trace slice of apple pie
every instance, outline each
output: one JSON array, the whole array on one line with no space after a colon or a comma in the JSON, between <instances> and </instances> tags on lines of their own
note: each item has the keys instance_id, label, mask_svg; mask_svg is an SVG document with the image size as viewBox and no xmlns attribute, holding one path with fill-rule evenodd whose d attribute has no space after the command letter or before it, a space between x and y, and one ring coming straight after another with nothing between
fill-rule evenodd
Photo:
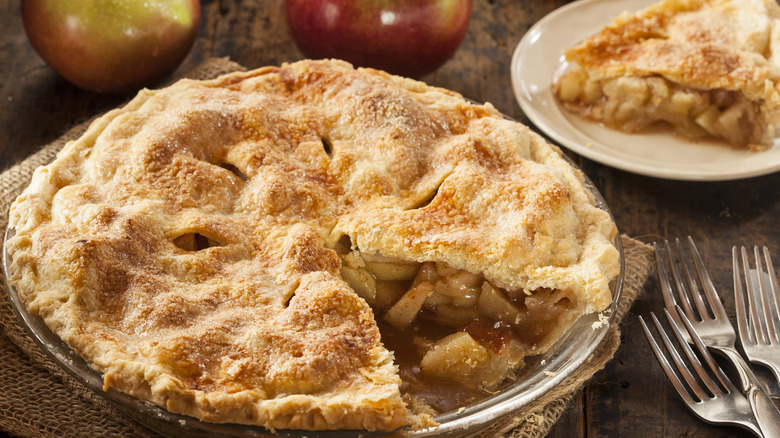
<instances>
[{"instance_id":1,"label":"slice of apple pie","mask_svg":"<svg viewBox=\"0 0 780 438\"><path fill-rule=\"evenodd\" d=\"M676 134L691 139L712 138L722 140L738 148L765 149L774 145L780 125L780 8L775 0L666 0L638 12L622 14L600 32L564 53L570 67L554 80L554 92L565 108L587 118L624 131L638 132L662 125L670 126Z\"/></svg>"},{"instance_id":2,"label":"slice of apple pie","mask_svg":"<svg viewBox=\"0 0 780 438\"><path fill-rule=\"evenodd\" d=\"M132 102L97 119L81 138L67 145L54 162L37 170L30 185L11 207L10 223L15 234L6 244L13 261L11 281L25 305L103 376L104 384L176 412L212 422L258 425L268 428L392 430L407 425L432 425L431 414L456 408L506 380L528 355L543 353L581 314L603 311L612 301L609 283L619 272L615 225L606 212L598 208L581 175L559 152L526 127L503 118L492 106L472 104L454 92L336 61L305 61L225 76L208 82L184 80L162 90L141 92Z\"/></svg>"}]
</instances>

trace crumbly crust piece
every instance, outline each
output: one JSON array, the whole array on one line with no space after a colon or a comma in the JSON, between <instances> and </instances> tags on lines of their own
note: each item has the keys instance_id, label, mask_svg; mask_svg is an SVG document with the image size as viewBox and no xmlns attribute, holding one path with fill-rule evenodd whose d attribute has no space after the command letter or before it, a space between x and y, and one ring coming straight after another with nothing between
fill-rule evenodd
<instances>
[{"instance_id":1,"label":"crumbly crust piece","mask_svg":"<svg viewBox=\"0 0 780 438\"><path fill-rule=\"evenodd\" d=\"M99 118L80 139L68 144L53 163L37 170L30 185L11 207L10 222L16 234L7 244L13 260L11 281L32 313L40 315L54 332L105 376L105 385L154 402L171 411L211 421L262 425L268 428L393 430L412 421L401 398L392 354L383 347L371 308L338 277L341 262L333 248L345 234L362 250L416 261L439 260L483 274L496 284L512 289L563 288L582 298L590 312L605 309L611 299L608 283L618 271L617 251L612 244L616 230L607 213L595 207L582 178L559 153L526 127L503 119L492 107L472 104L453 92L335 61L306 61L228 75L211 81L184 80L158 91L143 91L130 103Z\"/></svg>"},{"instance_id":2,"label":"crumbly crust piece","mask_svg":"<svg viewBox=\"0 0 780 438\"><path fill-rule=\"evenodd\" d=\"M666 0L634 13L623 13L599 33L588 38L579 45L565 52L567 60L586 71L591 81L620 77L661 77L676 85L693 90L724 90L737 92L757 105L765 132L759 140L768 144L774 138L780 125L780 89L777 84L780 77L780 8L774 0Z\"/></svg>"}]
</instances>

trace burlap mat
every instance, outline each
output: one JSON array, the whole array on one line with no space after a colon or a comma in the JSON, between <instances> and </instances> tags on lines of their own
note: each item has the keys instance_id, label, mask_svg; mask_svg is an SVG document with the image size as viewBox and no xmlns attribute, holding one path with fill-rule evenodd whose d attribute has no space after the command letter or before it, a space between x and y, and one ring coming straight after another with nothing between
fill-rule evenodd
<instances>
[{"instance_id":1,"label":"burlap mat","mask_svg":"<svg viewBox=\"0 0 780 438\"><path fill-rule=\"evenodd\" d=\"M0 292L0 326L4 331L0 335L0 429L14 436L36 438L44 436L70 437L159 437L65 373L41 351L27 335L13 312L5 289ZM594 374L612 359L619 345L620 335L618 325L614 323L590 359L563 383L519 413L499 420L479 437L506 436L516 438L543 437L558 419L572 398ZM56 141L0 174L0 230L6 229L10 204L27 185L35 168L51 161L67 141L77 138L87 128L88 121L73 128ZM623 293L618 312L618 321L621 320L642 288L652 266L652 252L648 246L623 235L622 240L625 252L626 272ZM226 59L209 59L185 76L196 79L206 79L244 68Z\"/></svg>"}]
</instances>

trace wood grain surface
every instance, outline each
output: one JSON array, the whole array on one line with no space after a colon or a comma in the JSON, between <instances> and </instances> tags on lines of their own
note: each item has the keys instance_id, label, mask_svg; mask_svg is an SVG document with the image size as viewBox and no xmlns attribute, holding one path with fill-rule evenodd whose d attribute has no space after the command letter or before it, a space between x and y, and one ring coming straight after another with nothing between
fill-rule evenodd
<instances>
[{"instance_id":1,"label":"wood grain surface","mask_svg":"<svg viewBox=\"0 0 780 438\"><path fill-rule=\"evenodd\" d=\"M720 286L727 311L732 315L734 307L731 285L731 246L737 244L767 244L780 263L780 189L780 173L746 180L726 182L681 182L644 177L611 168L569 153L605 196L621 232L647 242L690 235L696 240L716 285ZM624 324L622 345L614 361L587 385L549 435L558 438L583 437L746 437L750 435L736 428L712 427L696 419L679 400L654 359L640 328L637 317L663 308L656 281L651 278ZM0 0L0 167L4 168L55 139L70 126L124 102L131 96L110 96L81 91L60 78L38 57L28 43L21 22L18 0ZM491 103L508 116L529 124L512 95L510 79L510 60L516 45L530 26L550 12L568 2L557 0L475 0L471 26L461 47L452 60L423 81L457 91L470 99ZM287 33L283 0L245 1L202 1L203 15L197 42L179 69L188 69L211 56L227 57L251 69L303 58Z\"/></svg>"}]
</instances>

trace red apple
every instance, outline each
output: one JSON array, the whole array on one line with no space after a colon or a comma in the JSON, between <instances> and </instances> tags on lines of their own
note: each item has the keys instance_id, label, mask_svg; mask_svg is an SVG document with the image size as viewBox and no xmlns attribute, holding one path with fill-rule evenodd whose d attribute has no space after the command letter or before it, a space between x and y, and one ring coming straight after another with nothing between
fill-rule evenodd
<instances>
[{"instance_id":1,"label":"red apple","mask_svg":"<svg viewBox=\"0 0 780 438\"><path fill-rule=\"evenodd\" d=\"M472 8L472 0L286 0L286 13L291 35L302 52L310 58L338 58L348 61L357 66L373 67L404 76L420 77L435 70L452 57L464 38L470 19Z\"/></svg>"},{"instance_id":2,"label":"red apple","mask_svg":"<svg viewBox=\"0 0 780 438\"><path fill-rule=\"evenodd\" d=\"M200 3L196 0L22 0L22 17L25 30L33 47L49 66L74 85L93 91L115 93L133 91L152 84L174 70L189 52L196 36L200 19Z\"/></svg>"}]
</instances>

